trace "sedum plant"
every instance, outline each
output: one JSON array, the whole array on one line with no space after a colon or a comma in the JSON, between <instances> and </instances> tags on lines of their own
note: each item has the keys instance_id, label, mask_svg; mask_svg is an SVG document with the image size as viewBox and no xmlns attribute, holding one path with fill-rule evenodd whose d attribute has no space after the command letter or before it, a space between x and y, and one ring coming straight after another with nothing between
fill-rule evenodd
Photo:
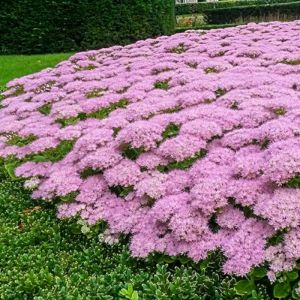
<instances>
[{"instance_id":1,"label":"sedum plant","mask_svg":"<svg viewBox=\"0 0 300 300\"><path fill-rule=\"evenodd\" d=\"M143 258L154 252L175 256L184 254L195 262L205 259L212 251L220 250L224 255L223 272L245 277L256 266L267 264L267 275L272 282L283 272L292 270L300 257L300 194L299 185L300 163L300 101L300 66L286 62L299 60L300 51L299 21L288 23L271 23L253 24L206 32L189 31L171 36L144 40L125 47L117 46L100 50L79 53L54 68L11 81L1 103L0 153L4 167L14 179L25 178L25 186L32 191L32 198L59 202L58 217L63 219L78 216L91 226L105 221L107 226L100 239L110 244L118 242L123 235L129 236L131 255Z\"/></svg>"}]
</instances>

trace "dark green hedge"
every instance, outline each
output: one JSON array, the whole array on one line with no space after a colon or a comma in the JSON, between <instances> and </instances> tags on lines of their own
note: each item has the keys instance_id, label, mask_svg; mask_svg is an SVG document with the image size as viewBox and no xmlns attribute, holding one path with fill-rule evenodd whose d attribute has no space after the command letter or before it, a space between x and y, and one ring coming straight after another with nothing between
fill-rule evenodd
<instances>
[{"instance_id":1,"label":"dark green hedge","mask_svg":"<svg viewBox=\"0 0 300 300\"><path fill-rule=\"evenodd\" d=\"M207 2L191 4L186 4L176 5L175 10L176 15L182 15L189 14L202 13L207 10L210 9L233 8L231 7L244 6L263 5L279 3L287 3L292 1L290 0L238 0L236 1L221 1L213 3L211 2ZM294 1L292 2L296 2L298 1Z\"/></svg>"},{"instance_id":2,"label":"dark green hedge","mask_svg":"<svg viewBox=\"0 0 300 300\"><path fill-rule=\"evenodd\" d=\"M289 2L291 3L272 4L268 5L250 6L239 6L227 8L207 10L204 12L206 24L216 24L239 23L243 23L248 21L252 18L260 21L269 20L285 20L300 19L300 2Z\"/></svg>"},{"instance_id":3,"label":"dark green hedge","mask_svg":"<svg viewBox=\"0 0 300 300\"><path fill-rule=\"evenodd\" d=\"M0 10L0 53L45 53L62 52L105 47L117 44L125 44L149 37L172 33L174 28L174 0L14 0L12 1L1 1Z\"/></svg>"},{"instance_id":4,"label":"dark green hedge","mask_svg":"<svg viewBox=\"0 0 300 300\"><path fill-rule=\"evenodd\" d=\"M223 28L234 27L239 25L241 24L205 24L201 25L192 27L179 27L175 28L175 32L178 33L183 32L189 30L205 30L218 29Z\"/></svg>"}]
</instances>

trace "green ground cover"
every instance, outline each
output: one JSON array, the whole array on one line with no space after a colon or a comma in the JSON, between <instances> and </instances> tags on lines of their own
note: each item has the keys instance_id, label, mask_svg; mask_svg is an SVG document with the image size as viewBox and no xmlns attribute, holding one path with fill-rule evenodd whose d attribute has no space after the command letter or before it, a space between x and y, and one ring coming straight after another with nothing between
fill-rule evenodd
<instances>
[{"instance_id":1,"label":"green ground cover","mask_svg":"<svg viewBox=\"0 0 300 300\"><path fill-rule=\"evenodd\" d=\"M0 86L4 85L9 81L15 78L30 74L41 70L48 67L52 67L61 61L67 59L72 53L61 53L59 54L33 55L6 55L0 56Z\"/></svg>"},{"instance_id":2,"label":"green ground cover","mask_svg":"<svg viewBox=\"0 0 300 300\"><path fill-rule=\"evenodd\" d=\"M120 292L124 287L128 291L128 284L132 284L140 299L176 300L187 299L243 299L235 297L234 286L237 280L221 274L220 269L221 255L215 255L208 261L197 264L183 264L178 260L162 257L153 257L145 261L131 258L125 241L117 246L109 246L99 243L96 231L87 236L80 232L80 226L75 221L61 221L56 218L54 205L32 200L19 181L13 181L2 176L0 183L0 298L13 300L34 299L38 300L47 299L104 299L137 299L130 296L121 297Z\"/></svg>"}]
</instances>

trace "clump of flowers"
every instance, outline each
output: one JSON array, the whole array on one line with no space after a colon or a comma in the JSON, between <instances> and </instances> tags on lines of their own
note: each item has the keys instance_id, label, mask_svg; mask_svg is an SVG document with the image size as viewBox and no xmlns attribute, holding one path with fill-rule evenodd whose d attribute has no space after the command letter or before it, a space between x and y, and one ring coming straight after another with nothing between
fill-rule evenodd
<instances>
[{"instance_id":1,"label":"clump of flowers","mask_svg":"<svg viewBox=\"0 0 300 300\"><path fill-rule=\"evenodd\" d=\"M209 252L220 249L227 258L223 271L244 276L255 266L268 262L270 267L270 279L283 270L290 270L300 258L300 179L300 64L290 62L300 61L300 21L288 23L274 23L253 24L204 32L189 31L171 36L145 40L123 47L119 46L76 54L53 68L11 81L3 95L0 112L0 156L10 174L25 178L25 186L33 191L32 196L50 201L59 198L64 202L58 207L58 217L63 218L78 216L90 225L106 220L108 227L102 239L110 243L117 242L120 235L125 233L131 236L130 247L133 255L144 257L155 251L173 255L186 255L196 261L205 258ZM268 242L280 230L283 238L275 245Z\"/></svg>"}]
</instances>

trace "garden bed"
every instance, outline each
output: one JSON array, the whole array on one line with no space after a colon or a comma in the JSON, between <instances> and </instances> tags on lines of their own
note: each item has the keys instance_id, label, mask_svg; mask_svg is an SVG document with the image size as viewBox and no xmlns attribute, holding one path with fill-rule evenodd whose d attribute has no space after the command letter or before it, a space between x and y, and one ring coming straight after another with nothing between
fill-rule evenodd
<instances>
[{"instance_id":1,"label":"garden bed","mask_svg":"<svg viewBox=\"0 0 300 300\"><path fill-rule=\"evenodd\" d=\"M274 297L283 298L293 292L298 297L297 273L300 243L299 234L299 181L300 163L299 124L300 21L288 23L264 23L207 31L190 31L172 36L146 40L124 47L119 46L76 54L54 68L11 81L1 103L0 117L2 121L0 152L2 159L2 172L6 172L15 180L25 179L25 188L32 190L32 197L58 205L58 216L63 219L74 218L81 224L81 231L86 234L98 227L101 242L113 244L129 237L130 251L133 256L145 258L157 253L196 262L206 259L213 253L221 252L224 257L223 272L240 277L248 275L252 279L240 281L234 288L239 295L251 294L256 288L255 281L267 277L272 282L280 279L280 284L274 286Z\"/></svg>"}]
</instances>

